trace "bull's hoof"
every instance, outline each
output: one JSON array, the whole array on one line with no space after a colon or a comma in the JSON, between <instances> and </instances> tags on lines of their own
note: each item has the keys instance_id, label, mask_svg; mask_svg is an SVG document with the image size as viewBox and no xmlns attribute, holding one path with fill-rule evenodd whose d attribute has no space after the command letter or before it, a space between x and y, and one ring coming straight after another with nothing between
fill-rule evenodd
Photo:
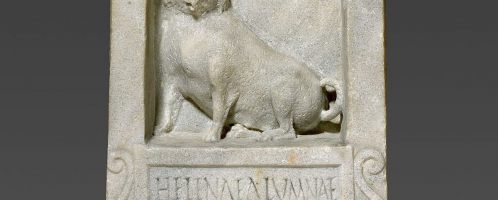
<instances>
[{"instance_id":1,"label":"bull's hoof","mask_svg":"<svg viewBox=\"0 0 498 200\"><path fill-rule=\"evenodd\" d=\"M168 130L164 128L156 127L153 132L153 135L156 136L161 136L166 134L170 132L169 130L168 132Z\"/></svg>"},{"instance_id":2,"label":"bull's hoof","mask_svg":"<svg viewBox=\"0 0 498 200\"><path fill-rule=\"evenodd\" d=\"M154 132L153 132L155 136L158 136L163 135L169 133L173 130L173 124L171 123L164 123L166 124L161 124L157 126L154 127Z\"/></svg>"},{"instance_id":3,"label":"bull's hoof","mask_svg":"<svg viewBox=\"0 0 498 200\"><path fill-rule=\"evenodd\" d=\"M296 136L295 132L286 132L282 129L275 129L271 130L265 131L262 133L262 135L259 140L260 141L268 141L284 139L295 139L296 137Z\"/></svg>"},{"instance_id":4,"label":"bull's hoof","mask_svg":"<svg viewBox=\"0 0 498 200\"><path fill-rule=\"evenodd\" d=\"M216 142L220 141L221 138L215 134L208 133L210 134L205 135L203 139L206 142Z\"/></svg>"}]
</instances>

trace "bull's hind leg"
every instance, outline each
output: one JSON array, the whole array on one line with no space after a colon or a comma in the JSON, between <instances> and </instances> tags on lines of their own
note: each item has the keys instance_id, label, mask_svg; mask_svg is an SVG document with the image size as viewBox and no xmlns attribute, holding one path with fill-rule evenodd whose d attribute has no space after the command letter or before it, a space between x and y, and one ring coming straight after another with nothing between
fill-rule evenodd
<instances>
[{"instance_id":1,"label":"bull's hind leg","mask_svg":"<svg viewBox=\"0 0 498 200\"><path fill-rule=\"evenodd\" d=\"M292 119L287 119L287 121L282 121L282 123L279 119L280 128L268 130L263 132L260 138L261 141L266 141L284 139L291 139L296 138L296 134L294 129L292 126ZM286 119L281 119L284 120Z\"/></svg>"},{"instance_id":2,"label":"bull's hind leg","mask_svg":"<svg viewBox=\"0 0 498 200\"><path fill-rule=\"evenodd\" d=\"M267 141L271 140L286 139L296 138L296 134L294 129L293 124L292 110L294 101L293 100L293 93L291 92L291 88L278 88L278 90L273 90L272 95L272 107L274 115L276 118L279 125L278 129L265 130L262 134L260 140Z\"/></svg>"},{"instance_id":3,"label":"bull's hind leg","mask_svg":"<svg viewBox=\"0 0 498 200\"><path fill-rule=\"evenodd\" d=\"M157 101L156 126L155 125L154 135L159 135L167 133L172 131L182 105L183 97L178 90L172 83L167 85L159 88L158 92Z\"/></svg>"}]
</instances>

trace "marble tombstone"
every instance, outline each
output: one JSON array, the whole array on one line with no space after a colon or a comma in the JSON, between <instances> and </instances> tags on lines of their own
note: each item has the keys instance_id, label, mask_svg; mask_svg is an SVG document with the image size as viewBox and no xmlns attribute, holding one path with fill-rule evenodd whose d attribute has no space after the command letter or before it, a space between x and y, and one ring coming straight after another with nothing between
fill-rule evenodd
<instances>
[{"instance_id":1,"label":"marble tombstone","mask_svg":"<svg viewBox=\"0 0 498 200\"><path fill-rule=\"evenodd\" d=\"M384 9L382 0L112 0L109 138L107 172L107 200L238 199L291 200L311 199L378 200L387 199L386 166L386 125L384 71Z\"/></svg>"}]
</instances>

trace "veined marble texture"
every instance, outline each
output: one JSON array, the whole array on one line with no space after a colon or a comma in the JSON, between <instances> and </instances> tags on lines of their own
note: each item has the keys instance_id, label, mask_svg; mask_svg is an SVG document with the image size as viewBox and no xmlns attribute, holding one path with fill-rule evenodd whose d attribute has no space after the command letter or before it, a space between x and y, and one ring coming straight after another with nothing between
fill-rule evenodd
<instances>
[{"instance_id":1,"label":"veined marble texture","mask_svg":"<svg viewBox=\"0 0 498 200\"><path fill-rule=\"evenodd\" d=\"M120 1L112 0L109 153L106 199L387 199L385 140L384 37L383 1L379 0L137 0Z\"/></svg>"}]
</instances>

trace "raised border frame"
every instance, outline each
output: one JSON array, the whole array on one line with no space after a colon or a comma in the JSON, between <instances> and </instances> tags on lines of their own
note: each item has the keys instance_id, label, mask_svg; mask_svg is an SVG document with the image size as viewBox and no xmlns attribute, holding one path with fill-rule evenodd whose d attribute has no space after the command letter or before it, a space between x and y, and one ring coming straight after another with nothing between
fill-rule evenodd
<instances>
[{"instance_id":1,"label":"raised border frame","mask_svg":"<svg viewBox=\"0 0 498 200\"><path fill-rule=\"evenodd\" d=\"M346 90L347 113L343 123L347 132L345 142L353 148L355 191L355 199L387 199L386 164L386 127L384 37L384 2L380 0L344 0L345 24L347 32L344 39L347 47ZM147 0L129 0L123 1L111 0L111 54L109 111L108 176L125 173L130 174L135 173L133 163L139 163L143 158L136 157L137 153L136 146L146 146L146 140L144 136L151 132L150 128L151 118L150 110L153 103L152 92L153 83L149 77L153 73L149 67L150 63L149 57L151 48L148 44L148 22L151 3ZM111 196L111 190L125 184L118 185L108 179L107 188L107 199L131 199L133 191L125 195ZM131 179L124 177L124 181ZM124 191L132 188L123 188Z\"/></svg>"}]
</instances>

